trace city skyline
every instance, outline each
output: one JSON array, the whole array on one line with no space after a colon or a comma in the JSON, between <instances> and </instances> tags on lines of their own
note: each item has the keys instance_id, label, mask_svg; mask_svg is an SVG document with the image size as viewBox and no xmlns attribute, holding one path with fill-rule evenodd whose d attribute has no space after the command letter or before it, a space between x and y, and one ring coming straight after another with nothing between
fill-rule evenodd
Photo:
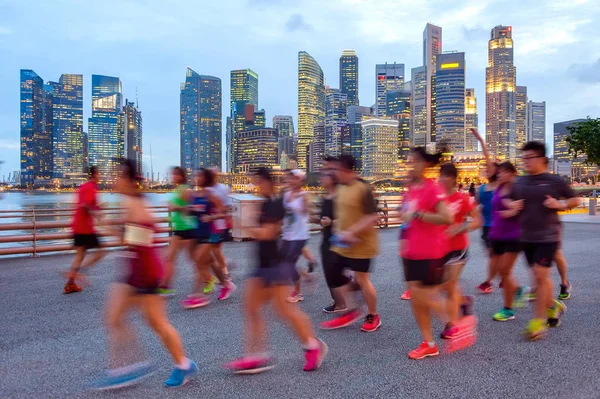
<instances>
[{"instance_id":1,"label":"city skyline","mask_svg":"<svg viewBox=\"0 0 600 399\"><path fill-rule=\"evenodd\" d=\"M99 32L106 22L101 21L103 11L92 5L74 4L58 8L84 15L75 22L77 26L90 25L90 30L51 26L52 16L57 12L43 3L37 15L25 22L26 9L18 5L1 5L0 44L8 56L0 69L0 159L5 161L2 174L17 170L19 141L18 74L20 69L32 69L42 77L55 78L67 73L82 74L84 87L84 121L90 118L91 74L101 74L119 77L123 83L123 93L132 93L138 87L140 108L144 113L144 163L149 164L148 144L162 149L161 154L154 154L154 169L161 172L178 161L179 110L178 89L187 64L200 74L212 75L222 80L223 104L228 104L230 70L250 68L261 76L261 108L265 108L267 121L277 114L294 116L297 124L297 52L303 50L311 54L323 69L326 84L337 88L340 54L345 49L356 49L360 67L360 105L372 106L375 92L373 73L376 64L394 61L405 64L407 81L411 69L422 64L422 29L428 21L444 29L444 50L464 50L469 67L466 86L474 88L478 99L479 127L485 119L484 97L484 70L487 63L487 44L490 29L500 24L514 27L515 63L518 70L517 84L527 86L529 99L547 102L547 120L546 139L551 149L552 123L598 114L599 107L593 100L600 76L596 62L599 55L589 51L590 41L597 40L590 29L599 12L589 2L579 1L568 6L548 3L541 7L521 7L503 12L501 20L496 12L502 6L501 2L488 1L474 8L461 1L451 8L444 7L448 15L433 12L434 7L430 1L416 8L391 5L384 14L369 5L357 7L357 15L347 10L343 1L333 1L325 6L321 16L305 7L295 7L280 1L239 1L244 16L236 15L221 29L208 22L194 30L214 29L217 34L215 43L203 44L202 53L186 39L178 43L180 30L173 23L184 25L177 18L187 18L177 6L169 11L152 2L140 7L125 4L112 33L96 39L90 32ZM233 43L227 31L236 31L235 37L239 37L245 18L262 14L266 17L275 13L284 15L280 24L274 24L262 32L251 30L256 39L250 49L238 50L234 56L218 50ZM132 33L131 21L134 11L142 13L156 27L148 39ZM327 34L340 25L326 23L327 16L333 13L350 13L354 16L345 36ZM418 14L397 32L392 21L414 12ZM207 6L207 15L217 19L225 14L224 7ZM33 31L48 31L26 45L26 27ZM114 51L123 61L117 65L101 61ZM53 52L41 54L38 50L53 43ZM367 25L378 18L377 32L370 30ZM467 16L468 23L452 21L462 14ZM141 50L124 58L120 56L133 48ZM278 39L272 34L277 31L283 32L285 39ZM167 64L157 58L170 58ZM167 33L166 27L174 27L173 32ZM564 63L564 58L578 61ZM223 116L229 115L224 107Z\"/></svg>"}]
</instances>

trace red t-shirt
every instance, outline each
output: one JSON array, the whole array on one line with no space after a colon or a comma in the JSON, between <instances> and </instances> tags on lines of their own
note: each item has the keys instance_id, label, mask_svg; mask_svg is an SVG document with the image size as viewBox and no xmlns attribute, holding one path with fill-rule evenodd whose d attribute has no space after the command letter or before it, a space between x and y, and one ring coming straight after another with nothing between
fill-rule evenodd
<instances>
[{"instance_id":1,"label":"red t-shirt","mask_svg":"<svg viewBox=\"0 0 600 399\"><path fill-rule=\"evenodd\" d=\"M447 197L447 205L449 210L453 217L453 225L459 224L463 224L473 207L470 197L466 194L457 191ZM466 249L468 246L468 234L467 232L456 235L451 238L449 243L451 251L462 250Z\"/></svg>"},{"instance_id":2,"label":"red t-shirt","mask_svg":"<svg viewBox=\"0 0 600 399\"><path fill-rule=\"evenodd\" d=\"M97 204L97 187L96 183L92 181L88 181L80 186L77 193L77 204L72 223L72 229L74 234L95 234L94 223L90 210L98 210L99 208Z\"/></svg>"},{"instance_id":3,"label":"red t-shirt","mask_svg":"<svg viewBox=\"0 0 600 399\"><path fill-rule=\"evenodd\" d=\"M439 259L445 256L448 252L448 240L445 234L446 226L430 224L418 219L414 219L407 223L403 228L402 241L400 247L400 256L407 259L416 260ZM417 212L436 213L435 209L438 203L446 199L446 195L438 184L427 178L422 184L416 185L412 185L408 190L403 199L403 211L411 213Z\"/></svg>"}]
</instances>

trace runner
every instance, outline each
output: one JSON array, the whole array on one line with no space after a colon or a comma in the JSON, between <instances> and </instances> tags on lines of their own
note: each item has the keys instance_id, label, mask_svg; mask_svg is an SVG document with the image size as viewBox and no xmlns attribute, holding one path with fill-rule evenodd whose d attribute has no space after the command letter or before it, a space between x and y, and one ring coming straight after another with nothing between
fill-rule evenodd
<instances>
[{"instance_id":1,"label":"runner","mask_svg":"<svg viewBox=\"0 0 600 399\"><path fill-rule=\"evenodd\" d=\"M498 187L494 194L492 202L493 212L492 216L493 220L489 236L492 243L493 258L504 284L503 291L504 307L492 316L495 321L507 321L515 318L515 312L513 308L513 302L521 306L526 289L517 285L512 272L518 256L521 250L520 237L520 222L518 216L513 216L513 212L506 207L504 203L510 196L518 172L511 162L507 161L498 166Z\"/></svg>"},{"instance_id":2,"label":"runner","mask_svg":"<svg viewBox=\"0 0 600 399\"><path fill-rule=\"evenodd\" d=\"M489 233L493 223L492 212L492 200L494 192L498 188L497 175L497 165L492 159L489 153L486 145L477 129L472 128L471 131L481 146L486 162L488 183L480 186L477 200L481 206L481 210L484 220L482 231L482 239L487 249L488 255L488 270L487 279L477 287L477 291L481 294L490 294L493 290L492 281L497 276L498 272L495 258L493 254Z\"/></svg>"},{"instance_id":3,"label":"runner","mask_svg":"<svg viewBox=\"0 0 600 399\"><path fill-rule=\"evenodd\" d=\"M524 333L529 339L534 340L543 337L548 327L556 327L560 325L562 314L566 311L566 307L561 301L553 299L553 283L550 277L550 268L555 257L561 236L561 227L558 211L572 209L580 204L580 199L576 197L574 191L560 176L548 173L545 147L543 143L533 141L525 144L522 150L523 154L524 167L527 175L520 177L515 183L511 196L513 201L508 204L510 209L516 214L520 213L521 240L527 261L533 271L537 293L534 317L528 324Z\"/></svg>"},{"instance_id":4,"label":"runner","mask_svg":"<svg viewBox=\"0 0 600 399\"><path fill-rule=\"evenodd\" d=\"M301 287L300 275L296 268L296 264L310 236L309 227L309 219L311 212L311 202L309 197L302 189L305 177L305 173L297 169L291 171L287 179L288 189L283 195L283 205L286 213L283 225L282 247L281 252L285 258L283 262L291 268L290 273L294 287L288 299L289 302L295 303L304 300Z\"/></svg>"},{"instance_id":5,"label":"runner","mask_svg":"<svg viewBox=\"0 0 600 399\"><path fill-rule=\"evenodd\" d=\"M400 238L400 248L405 277L412 297L411 304L414 316L423 337L423 342L414 350L408 353L409 358L416 359L439 355L438 347L434 340L431 322L431 312L436 309L441 315L446 313L446 302L438 299L444 278L444 266L449 247L448 239L445 234L446 226L452 224L453 220L445 201L446 196L438 184L424 177L426 168L436 165L442 154L428 154L423 147L417 147L411 150L408 160L410 167L411 183L404 197L403 206L400 216L404 223Z\"/></svg>"},{"instance_id":6,"label":"runner","mask_svg":"<svg viewBox=\"0 0 600 399\"><path fill-rule=\"evenodd\" d=\"M97 213L100 209L97 202L97 184L99 177L98 169L93 165L89 170L89 180L80 186L77 193L77 204L72 223L73 240L76 253L71 265L67 281L63 289L64 294L68 294L82 291L82 287L76 284L76 280L82 267L86 269L93 266L98 262L106 255L105 251L100 249L100 245L96 231L94 227L94 218L100 218L100 215ZM85 259L87 252L92 249L98 249L89 258Z\"/></svg>"},{"instance_id":7,"label":"runner","mask_svg":"<svg viewBox=\"0 0 600 399\"><path fill-rule=\"evenodd\" d=\"M570 299L571 297L572 288L571 284L568 280L567 275L567 264L562 250L559 245L555 258L557 268L561 280L560 285L560 292L558 298L562 300Z\"/></svg>"},{"instance_id":8,"label":"runner","mask_svg":"<svg viewBox=\"0 0 600 399\"><path fill-rule=\"evenodd\" d=\"M197 223L195 218L186 212L187 208L191 200L191 195L190 188L187 184L187 174L184 168L176 166L172 168L172 180L176 187L173 196L168 205L171 213L171 220L173 233L170 239L164 280L159 290L160 295L170 296L175 294L175 290L171 287L176 262L181 250L186 250L193 261L194 257L194 251Z\"/></svg>"},{"instance_id":9,"label":"runner","mask_svg":"<svg viewBox=\"0 0 600 399\"><path fill-rule=\"evenodd\" d=\"M458 173L456 166L450 162L441 166L439 180L447 196L447 207L453 218L453 224L446 229L445 233L449 241L449 251L445 268L445 288L448 294L447 305L448 321L441 335L442 339L453 339L464 333L458 328L459 310L462 306L464 316L471 316L474 299L472 296L463 296L459 282L462 271L468 259L468 250L469 242L468 233L481 227L483 223L480 211L471 201L468 193L456 190ZM475 329L475 325L471 325L470 329ZM471 220L467 221L470 216Z\"/></svg>"},{"instance_id":10,"label":"runner","mask_svg":"<svg viewBox=\"0 0 600 399\"><path fill-rule=\"evenodd\" d=\"M216 261L221 267L224 275L227 280L231 280L228 268L228 264L232 264L231 260L226 259L223 253L223 242L229 238L229 232L228 219L231 207L230 190L228 186L217 181L220 171L219 167L214 167L209 170L214 174L214 185L211 187L214 193L220 200L223 207L222 212L226 214L225 218L215 220L215 228L222 229L223 241L221 242L213 248L213 255Z\"/></svg>"},{"instance_id":11,"label":"runner","mask_svg":"<svg viewBox=\"0 0 600 399\"><path fill-rule=\"evenodd\" d=\"M166 302L158 295L157 291L162 280L163 268L152 245L155 226L154 218L147 208L149 204L145 201L138 187L138 178L133 161L125 160L120 168L116 188L124 197L125 218L124 225L123 243L128 246L129 255L126 259L126 271L123 280L113 284L106 308L109 340L110 368L106 376L92 385L93 389L115 389L134 384L151 374L156 369L148 361L144 360L138 339L129 325L127 316L130 310L138 308L148 324L158 336L174 361L175 365L170 377L164 382L167 387L178 387L183 385L199 371L197 365L186 357L180 337L176 329L170 324L166 312Z\"/></svg>"},{"instance_id":12,"label":"runner","mask_svg":"<svg viewBox=\"0 0 600 399\"><path fill-rule=\"evenodd\" d=\"M379 244L377 232L373 227L377 225L378 215L372 191L370 185L359 178L354 169L356 161L349 155L342 155L336 162L336 176L339 182L334 202L334 209L336 217L336 234L331 238L332 244L331 250L337 254L335 266L338 274L347 269L354 271L354 276L366 303L368 312L360 331L375 332L381 325L381 320L377 310L377 296L376 291L370 280L370 272L372 259L377 256ZM355 289L355 284L341 278L340 281L333 284L336 303L346 303L349 311L340 317L321 323L322 329L335 329L344 327L354 323L363 316L360 309L352 303L349 294L351 289Z\"/></svg>"},{"instance_id":13,"label":"runner","mask_svg":"<svg viewBox=\"0 0 600 399\"><path fill-rule=\"evenodd\" d=\"M252 229L252 234L257 241L258 258L256 268L247 282L244 298L245 328L245 356L226 365L232 371L242 374L254 374L273 368L272 360L267 351L266 336L266 324L263 318L263 308L271 302L275 311L297 335L305 349L305 358L304 371L312 371L320 367L328 351L328 346L314 335L310 319L295 305L288 303L286 299L289 292L290 268L283 263L283 257L278 247L278 239L285 214L281 199L276 199L273 180L269 171L261 167L255 174L254 182L265 201L261 207L258 227Z\"/></svg>"}]
</instances>

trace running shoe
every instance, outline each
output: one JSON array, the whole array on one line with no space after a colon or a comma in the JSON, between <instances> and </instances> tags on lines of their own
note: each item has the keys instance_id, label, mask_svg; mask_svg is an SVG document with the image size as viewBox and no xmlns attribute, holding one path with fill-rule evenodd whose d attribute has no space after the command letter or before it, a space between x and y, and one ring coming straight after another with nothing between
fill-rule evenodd
<instances>
[{"instance_id":1,"label":"running shoe","mask_svg":"<svg viewBox=\"0 0 600 399\"><path fill-rule=\"evenodd\" d=\"M361 328L361 331L366 332L375 332L381 325L381 320L379 315L378 314L372 315L374 314L367 314L365 318L365 322L363 324Z\"/></svg>"},{"instance_id":2,"label":"running shoe","mask_svg":"<svg viewBox=\"0 0 600 399\"><path fill-rule=\"evenodd\" d=\"M530 301L535 301L537 299L537 295L536 291L532 290L527 295L527 300Z\"/></svg>"},{"instance_id":3,"label":"running shoe","mask_svg":"<svg viewBox=\"0 0 600 399\"><path fill-rule=\"evenodd\" d=\"M516 291L514 300L513 305L516 308L523 308L527 306L527 303L526 294L530 288L526 286L520 286L522 287L518 287Z\"/></svg>"},{"instance_id":4,"label":"running shoe","mask_svg":"<svg viewBox=\"0 0 600 399\"><path fill-rule=\"evenodd\" d=\"M193 309L205 306L209 304L210 303L210 299L204 295L202 294L198 294L196 295L190 295L185 298L181 303L181 306L186 309Z\"/></svg>"},{"instance_id":5,"label":"running shoe","mask_svg":"<svg viewBox=\"0 0 600 399\"><path fill-rule=\"evenodd\" d=\"M484 282L477 287L477 292L480 294L490 294L492 291L493 293L493 288L491 284L488 282Z\"/></svg>"},{"instance_id":6,"label":"running shoe","mask_svg":"<svg viewBox=\"0 0 600 399\"><path fill-rule=\"evenodd\" d=\"M337 306L335 303L331 304L331 305L324 308L323 307L323 312L326 313L336 313L348 311L346 306Z\"/></svg>"},{"instance_id":7,"label":"running shoe","mask_svg":"<svg viewBox=\"0 0 600 399\"><path fill-rule=\"evenodd\" d=\"M462 299L462 303L460 307L462 312L463 316L470 316L474 314L474 309L475 297L471 295L464 295Z\"/></svg>"},{"instance_id":8,"label":"running shoe","mask_svg":"<svg viewBox=\"0 0 600 399\"><path fill-rule=\"evenodd\" d=\"M567 308L565 304L559 300L555 300L555 304L553 308L547 309L547 314L548 318L547 323L548 327L557 327L561 325L561 318L564 313L566 313Z\"/></svg>"},{"instance_id":9,"label":"running shoe","mask_svg":"<svg viewBox=\"0 0 600 399\"><path fill-rule=\"evenodd\" d=\"M567 285L564 285L560 284L560 292L558 298L558 299L563 300L569 299L571 297L572 287L569 281Z\"/></svg>"},{"instance_id":10,"label":"running shoe","mask_svg":"<svg viewBox=\"0 0 600 399\"><path fill-rule=\"evenodd\" d=\"M410 291L408 290L406 290L400 297L401 300L410 300L411 298Z\"/></svg>"},{"instance_id":11,"label":"running shoe","mask_svg":"<svg viewBox=\"0 0 600 399\"><path fill-rule=\"evenodd\" d=\"M220 301L228 299L235 291L237 287L234 283L230 281L226 281L225 285L222 286L219 294L218 299Z\"/></svg>"},{"instance_id":12,"label":"running shoe","mask_svg":"<svg viewBox=\"0 0 600 399\"><path fill-rule=\"evenodd\" d=\"M292 291L290 295L287 299L288 302L292 303L296 303L302 301L304 301L304 297L302 293L299 293L295 291Z\"/></svg>"},{"instance_id":13,"label":"running shoe","mask_svg":"<svg viewBox=\"0 0 600 399\"><path fill-rule=\"evenodd\" d=\"M452 323L446 323L445 327L440 336L443 339L451 339L456 338L459 334L459 328L456 326L452 325Z\"/></svg>"},{"instance_id":14,"label":"running shoe","mask_svg":"<svg viewBox=\"0 0 600 399\"><path fill-rule=\"evenodd\" d=\"M158 294L164 297L167 297L174 296L176 292L175 289L167 287L159 287L157 291Z\"/></svg>"},{"instance_id":15,"label":"running shoe","mask_svg":"<svg viewBox=\"0 0 600 399\"><path fill-rule=\"evenodd\" d=\"M251 357L247 356L233 361L225 365L226 368L232 371L236 374L255 374L263 372L274 368L274 365L270 357Z\"/></svg>"},{"instance_id":16,"label":"running shoe","mask_svg":"<svg viewBox=\"0 0 600 399\"><path fill-rule=\"evenodd\" d=\"M305 358L306 362L303 368L304 371L313 371L319 368L327 355L328 351L328 347L321 339L317 339L319 343L319 347L316 349L310 349L305 350Z\"/></svg>"},{"instance_id":17,"label":"running shoe","mask_svg":"<svg viewBox=\"0 0 600 399\"><path fill-rule=\"evenodd\" d=\"M176 367L173 370L169 378L165 382L165 386L169 388L175 388L180 387L186 384L192 378L198 373L199 369L195 362L190 361L190 367L186 370Z\"/></svg>"},{"instance_id":18,"label":"running shoe","mask_svg":"<svg viewBox=\"0 0 600 399\"><path fill-rule=\"evenodd\" d=\"M439 356L439 350L437 344L434 343L433 347L430 347L426 341L423 341L416 349L409 352L408 357L414 360L418 360L422 359L426 357Z\"/></svg>"},{"instance_id":19,"label":"running shoe","mask_svg":"<svg viewBox=\"0 0 600 399\"><path fill-rule=\"evenodd\" d=\"M109 390L122 388L134 385L138 383L155 372L157 368L148 362L143 362L127 367L127 371L119 372L108 372L101 378L90 385L90 388L94 390Z\"/></svg>"},{"instance_id":20,"label":"running shoe","mask_svg":"<svg viewBox=\"0 0 600 399\"><path fill-rule=\"evenodd\" d=\"M204 287L203 292L205 295L211 294L214 290L215 286L216 285L218 281L217 279L213 277L211 280L206 282Z\"/></svg>"},{"instance_id":21,"label":"running shoe","mask_svg":"<svg viewBox=\"0 0 600 399\"><path fill-rule=\"evenodd\" d=\"M63 293L65 294L69 294L73 293L80 292L82 291L82 287L74 283L66 283L64 287Z\"/></svg>"},{"instance_id":22,"label":"running shoe","mask_svg":"<svg viewBox=\"0 0 600 399\"><path fill-rule=\"evenodd\" d=\"M526 328L522 333L526 338L533 341L543 338L543 337L547 331L547 327L545 319L539 319L535 318L530 320Z\"/></svg>"},{"instance_id":23,"label":"running shoe","mask_svg":"<svg viewBox=\"0 0 600 399\"><path fill-rule=\"evenodd\" d=\"M356 322L362 317L362 312L357 309L348 312L341 316L331 320L320 323L320 328L325 330L329 330L342 328L350 325Z\"/></svg>"},{"instance_id":24,"label":"running shoe","mask_svg":"<svg viewBox=\"0 0 600 399\"><path fill-rule=\"evenodd\" d=\"M493 315L493 320L502 322L515 319L515 311L512 309L503 308L498 312Z\"/></svg>"},{"instance_id":25,"label":"running shoe","mask_svg":"<svg viewBox=\"0 0 600 399\"><path fill-rule=\"evenodd\" d=\"M317 266L317 262L313 261L308 263L308 273L310 274L314 273Z\"/></svg>"}]
</instances>

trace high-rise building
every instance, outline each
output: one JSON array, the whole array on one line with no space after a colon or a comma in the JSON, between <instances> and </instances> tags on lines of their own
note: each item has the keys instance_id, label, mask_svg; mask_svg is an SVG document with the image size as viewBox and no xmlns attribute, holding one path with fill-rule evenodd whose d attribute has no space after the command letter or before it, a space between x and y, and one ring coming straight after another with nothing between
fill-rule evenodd
<instances>
[{"instance_id":1,"label":"high-rise building","mask_svg":"<svg viewBox=\"0 0 600 399\"><path fill-rule=\"evenodd\" d=\"M143 174L142 155L143 154L142 147L142 117L141 112L134 102L129 102L126 98L125 105L123 112L125 120L124 119L125 137L125 153L127 158L135 162L138 173Z\"/></svg>"},{"instance_id":2,"label":"high-rise building","mask_svg":"<svg viewBox=\"0 0 600 399\"><path fill-rule=\"evenodd\" d=\"M515 161L517 153L516 108L516 69L513 63L513 50L512 27L508 26L495 26L491 32L491 38L488 44L488 65L486 69L486 142L491 152L501 159Z\"/></svg>"},{"instance_id":3,"label":"high-rise building","mask_svg":"<svg viewBox=\"0 0 600 399\"><path fill-rule=\"evenodd\" d=\"M308 171L312 173L318 172L321 166L323 160L325 156L325 123L319 123L313 126L313 139L307 147L307 158L306 163L308 167Z\"/></svg>"},{"instance_id":4,"label":"high-rise building","mask_svg":"<svg viewBox=\"0 0 600 399\"><path fill-rule=\"evenodd\" d=\"M527 103L528 99L526 86L516 86L515 102L516 117L515 121L516 137L516 155L520 154L521 149L527 140ZM518 158L516 162L521 162Z\"/></svg>"},{"instance_id":5,"label":"high-rise building","mask_svg":"<svg viewBox=\"0 0 600 399\"><path fill-rule=\"evenodd\" d=\"M556 173L562 176L575 177L586 175L590 172L597 172L597 167L591 166L585 164L585 156L581 156L575 157L569 153L569 147L566 139L570 134L567 127L570 127L577 123L583 122L587 119L576 119L574 120L559 122L554 124L554 160Z\"/></svg>"},{"instance_id":6,"label":"high-rise building","mask_svg":"<svg viewBox=\"0 0 600 399\"><path fill-rule=\"evenodd\" d=\"M253 105L254 109L258 110L258 74L250 69L243 69L230 71L230 111L231 127L229 136L226 139L228 171L235 171L235 160L237 133L248 128L247 124L246 105ZM261 124L260 115L258 115L259 119L259 124ZM262 127L266 126L263 122Z\"/></svg>"},{"instance_id":7,"label":"high-rise building","mask_svg":"<svg viewBox=\"0 0 600 399\"><path fill-rule=\"evenodd\" d=\"M362 155L362 176L373 179L392 178L395 174L398 155L398 120L373 118L362 121L363 139L364 147Z\"/></svg>"},{"instance_id":8,"label":"high-rise building","mask_svg":"<svg viewBox=\"0 0 600 399\"><path fill-rule=\"evenodd\" d=\"M362 161L363 139L361 122L365 119L374 115L375 106L374 107L352 105L347 107L347 116L350 132L350 155L356 160L356 170L360 173L362 169Z\"/></svg>"},{"instance_id":9,"label":"high-rise building","mask_svg":"<svg viewBox=\"0 0 600 399\"><path fill-rule=\"evenodd\" d=\"M254 111L254 126L258 128L265 127L266 127L266 111L263 109L259 110Z\"/></svg>"},{"instance_id":10,"label":"high-rise building","mask_svg":"<svg viewBox=\"0 0 600 399\"><path fill-rule=\"evenodd\" d=\"M186 81L181 84L180 105L180 164L190 174L199 167L221 166L221 139L222 103L221 80L216 77L198 74L188 67L186 73Z\"/></svg>"},{"instance_id":11,"label":"high-rise building","mask_svg":"<svg viewBox=\"0 0 600 399\"><path fill-rule=\"evenodd\" d=\"M359 105L358 87L359 75L358 58L354 50L344 50L339 61L339 72L340 82L339 86L342 93L346 94L349 105Z\"/></svg>"},{"instance_id":12,"label":"high-rise building","mask_svg":"<svg viewBox=\"0 0 600 399\"><path fill-rule=\"evenodd\" d=\"M88 153L90 166L97 166L100 174L100 184L113 184L117 177L119 159L124 157L124 135L122 109L122 84L118 77L99 75L92 75L92 115L88 122Z\"/></svg>"},{"instance_id":13,"label":"high-rise building","mask_svg":"<svg viewBox=\"0 0 600 399\"><path fill-rule=\"evenodd\" d=\"M341 134L343 126L347 125L347 110L348 104L347 95L341 92L341 90L327 87L325 89L326 106L325 129L325 155L328 156L338 157L341 153L341 149L342 145L341 140Z\"/></svg>"},{"instance_id":14,"label":"high-rise building","mask_svg":"<svg viewBox=\"0 0 600 399\"><path fill-rule=\"evenodd\" d=\"M395 62L389 65L387 62L384 64L376 64L376 108L375 112L378 117L386 117L386 98L388 91L397 91L403 89L405 76L405 68L404 64L398 64Z\"/></svg>"},{"instance_id":15,"label":"high-rise building","mask_svg":"<svg viewBox=\"0 0 600 399\"><path fill-rule=\"evenodd\" d=\"M436 110L435 124L436 134L436 143L447 147L451 152L465 152L465 54L462 52L446 53L438 54L436 58L436 76L435 80Z\"/></svg>"},{"instance_id":16,"label":"high-rise building","mask_svg":"<svg viewBox=\"0 0 600 399\"><path fill-rule=\"evenodd\" d=\"M436 56L442 53L442 28L433 24L427 23L423 33L423 64L426 68L426 98L425 102L426 106L426 144L432 143L436 142L437 132L435 124L436 122L436 69L437 65Z\"/></svg>"},{"instance_id":17,"label":"high-rise building","mask_svg":"<svg viewBox=\"0 0 600 399\"><path fill-rule=\"evenodd\" d=\"M427 142L428 127L427 118L427 70L426 65L411 69L411 80L412 84L411 93L411 135L412 146L426 146Z\"/></svg>"},{"instance_id":18,"label":"high-rise building","mask_svg":"<svg viewBox=\"0 0 600 399\"><path fill-rule=\"evenodd\" d=\"M85 178L87 164L86 157L87 147L84 142L83 123L83 75L75 74L62 74L58 82L50 82L53 92L53 156L54 160L53 177L62 179L75 178Z\"/></svg>"},{"instance_id":19,"label":"high-rise building","mask_svg":"<svg viewBox=\"0 0 600 399\"><path fill-rule=\"evenodd\" d=\"M527 137L526 141L536 141L545 142L546 130L546 101L540 102L528 101L527 106Z\"/></svg>"},{"instance_id":20,"label":"high-rise building","mask_svg":"<svg viewBox=\"0 0 600 399\"><path fill-rule=\"evenodd\" d=\"M272 168L279 165L278 150L278 137L277 130L273 128L253 128L239 132L236 151L236 173L248 173L260 167Z\"/></svg>"},{"instance_id":21,"label":"high-rise building","mask_svg":"<svg viewBox=\"0 0 600 399\"><path fill-rule=\"evenodd\" d=\"M478 142L474 136L471 132L471 128L478 129L478 120L477 103L473 87L465 89L465 152L478 152Z\"/></svg>"},{"instance_id":22,"label":"high-rise building","mask_svg":"<svg viewBox=\"0 0 600 399\"><path fill-rule=\"evenodd\" d=\"M307 154L308 146L313 138L313 129L316 124L324 123L325 119L325 99L324 76L321 68L314 58L304 51L300 51L298 55L298 140L297 151L299 167L304 169L308 167L307 162Z\"/></svg>"},{"instance_id":23,"label":"high-rise building","mask_svg":"<svg viewBox=\"0 0 600 399\"><path fill-rule=\"evenodd\" d=\"M289 137L294 138L295 134L294 124L293 121L293 117L289 115L277 115L273 117L273 128L277 129L280 137L284 136L285 137Z\"/></svg>"},{"instance_id":24,"label":"high-rise building","mask_svg":"<svg viewBox=\"0 0 600 399\"><path fill-rule=\"evenodd\" d=\"M32 185L41 180L49 180L52 176L52 131L46 127L46 114L51 111L52 98L45 99L44 81L32 70L20 70L20 143L21 185ZM50 110L46 109L49 102Z\"/></svg>"},{"instance_id":25,"label":"high-rise building","mask_svg":"<svg viewBox=\"0 0 600 399\"><path fill-rule=\"evenodd\" d=\"M404 162L407 160L411 145L410 140L410 119L411 105L410 101L411 95L411 90L404 90L400 91L392 91L387 93L387 113L388 117L399 121L398 131L398 160Z\"/></svg>"}]
</instances>

